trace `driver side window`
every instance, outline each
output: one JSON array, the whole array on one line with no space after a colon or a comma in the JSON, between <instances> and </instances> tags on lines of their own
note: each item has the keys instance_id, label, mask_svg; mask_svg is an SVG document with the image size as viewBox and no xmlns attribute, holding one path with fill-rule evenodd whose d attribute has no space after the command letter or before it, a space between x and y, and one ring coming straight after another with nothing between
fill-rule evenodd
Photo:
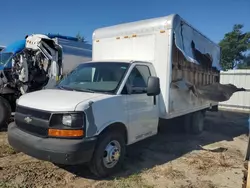
<instances>
[{"instance_id":1,"label":"driver side window","mask_svg":"<svg viewBox=\"0 0 250 188\"><path fill-rule=\"evenodd\" d=\"M93 82L94 75L96 70L96 68L89 67L77 72L75 79L75 82Z\"/></svg>"},{"instance_id":2,"label":"driver side window","mask_svg":"<svg viewBox=\"0 0 250 188\"><path fill-rule=\"evenodd\" d=\"M128 89L130 89L132 91L131 94L141 94L146 93L148 77L151 76L150 71L148 67L149 66L142 65L138 65L134 67L134 68L131 72L126 83L126 84L123 89L122 94L128 94Z\"/></svg>"}]
</instances>

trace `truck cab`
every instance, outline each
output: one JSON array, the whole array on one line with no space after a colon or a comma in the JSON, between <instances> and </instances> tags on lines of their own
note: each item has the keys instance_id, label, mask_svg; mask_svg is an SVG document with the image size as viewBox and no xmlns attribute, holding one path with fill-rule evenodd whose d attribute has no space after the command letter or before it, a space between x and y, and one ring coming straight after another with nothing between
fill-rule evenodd
<instances>
[{"instance_id":1,"label":"truck cab","mask_svg":"<svg viewBox=\"0 0 250 188\"><path fill-rule=\"evenodd\" d=\"M155 70L152 64L147 62L131 61L116 61L106 62L90 62L80 65L59 83L55 89L48 89L23 95L18 99L15 117L15 121L8 126L8 136L9 142L14 148L18 148L23 152L39 159L46 160L61 164L79 164L93 160L92 171L99 176L108 175L117 165L124 158L125 146L156 134L157 132L159 117L159 99L160 89L159 80L156 76ZM40 98L35 103L34 100Z\"/></svg>"}]
</instances>

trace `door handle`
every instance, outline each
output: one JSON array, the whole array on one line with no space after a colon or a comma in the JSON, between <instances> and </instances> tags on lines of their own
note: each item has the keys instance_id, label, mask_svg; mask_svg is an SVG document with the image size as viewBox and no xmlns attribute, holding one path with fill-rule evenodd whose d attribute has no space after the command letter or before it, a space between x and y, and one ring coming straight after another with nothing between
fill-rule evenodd
<instances>
[{"instance_id":1,"label":"door handle","mask_svg":"<svg viewBox=\"0 0 250 188\"><path fill-rule=\"evenodd\" d=\"M156 96L153 96L153 104L156 105Z\"/></svg>"}]
</instances>

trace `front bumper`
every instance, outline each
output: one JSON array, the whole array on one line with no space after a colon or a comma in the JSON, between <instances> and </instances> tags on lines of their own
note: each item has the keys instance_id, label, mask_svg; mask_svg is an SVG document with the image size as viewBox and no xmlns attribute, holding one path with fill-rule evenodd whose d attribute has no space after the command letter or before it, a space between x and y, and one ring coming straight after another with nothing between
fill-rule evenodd
<instances>
[{"instance_id":1,"label":"front bumper","mask_svg":"<svg viewBox=\"0 0 250 188\"><path fill-rule=\"evenodd\" d=\"M42 160L53 162L53 163L69 165L82 164L90 161L92 157L94 150L96 142L96 137L85 139L75 139L43 138L32 135L25 132L19 129L15 123L15 121L8 126L8 140L10 145L15 149L35 158Z\"/></svg>"}]
</instances>

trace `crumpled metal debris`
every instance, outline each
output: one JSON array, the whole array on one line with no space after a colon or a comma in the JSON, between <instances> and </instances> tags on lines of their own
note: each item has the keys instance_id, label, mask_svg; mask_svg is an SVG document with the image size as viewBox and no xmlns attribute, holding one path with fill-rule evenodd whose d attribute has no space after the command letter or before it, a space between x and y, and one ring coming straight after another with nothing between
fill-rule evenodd
<instances>
[{"instance_id":1,"label":"crumpled metal debris","mask_svg":"<svg viewBox=\"0 0 250 188\"><path fill-rule=\"evenodd\" d=\"M224 152L228 150L228 148L217 146L210 145L206 146L199 145L202 150L213 152Z\"/></svg>"},{"instance_id":2,"label":"crumpled metal debris","mask_svg":"<svg viewBox=\"0 0 250 188\"><path fill-rule=\"evenodd\" d=\"M174 87L183 90L187 90L185 91L191 90L196 97L211 101L216 102L221 102L229 100L231 97L235 92L244 91L250 91L244 88L237 88L235 85L231 84L224 84L216 83L200 86L196 86L193 84L183 79L178 79L180 80L173 81L171 87Z\"/></svg>"}]
</instances>

